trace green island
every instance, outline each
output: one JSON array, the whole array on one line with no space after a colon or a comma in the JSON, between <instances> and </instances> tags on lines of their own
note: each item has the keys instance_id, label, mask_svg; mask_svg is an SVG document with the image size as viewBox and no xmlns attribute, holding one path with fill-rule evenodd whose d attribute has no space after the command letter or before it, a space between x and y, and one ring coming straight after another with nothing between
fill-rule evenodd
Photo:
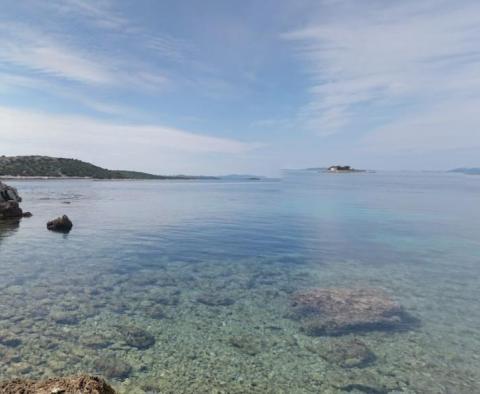
<instances>
[{"instance_id":1,"label":"green island","mask_svg":"<svg viewBox=\"0 0 480 394\"><path fill-rule=\"evenodd\" d=\"M60 158L34 155L36 156L0 156L0 177L5 178L79 178L113 180L131 179L146 180L174 180L178 179L182 180L195 179L217 179L216 177L179 175L158 175L142 172L123 170L109 170L81 160L68 158Z\"/></svg>"}]
</instances>

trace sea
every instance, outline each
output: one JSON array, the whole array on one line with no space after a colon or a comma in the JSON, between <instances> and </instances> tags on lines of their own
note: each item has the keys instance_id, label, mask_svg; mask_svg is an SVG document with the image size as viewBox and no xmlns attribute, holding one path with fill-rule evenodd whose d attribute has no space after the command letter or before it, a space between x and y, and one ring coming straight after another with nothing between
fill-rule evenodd
<instances>
[{"instance_id":1,"label":"sea","mask_svg":"<svg viewBox=\"0 0 480 394\"><path fill-rule=\"evenodd\" d=\"M389 393L480 394L480 176L433 172L387 172L331 174L312 171L286 171L279 179L245 180L121 181L69 180L9 180L23 198L22 209L32 212L34 217L0 223L0 379L26 378L39 379L83 373L101 375L120 393L352 393L385 394ZM376 328L332 334L307 332L292 312L292 300L298 293L318 289L364 289L378 289L400 305L416 323L398 330ZM47 231L46 222L66 213L75 225L69 234Z\"/></svg>"}]
</instances>

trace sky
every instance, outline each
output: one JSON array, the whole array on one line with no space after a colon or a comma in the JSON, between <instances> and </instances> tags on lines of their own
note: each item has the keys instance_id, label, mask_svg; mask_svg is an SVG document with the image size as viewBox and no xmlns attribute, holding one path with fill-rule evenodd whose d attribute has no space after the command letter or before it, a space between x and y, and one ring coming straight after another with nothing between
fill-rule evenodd
<instances>
[{"instance_id":1,"label":"sky","mask_svg":"<svg viewBox=\"0 0 480 394\"><path fill-rule=\"evenodd\" d=\"M476 0L313 0L161 0L26 0L18 1L0 0L0 155L35 154L77 158L109 168L138 170L164 174L211 174L246 173L277 175L281 169L349 164L357 168L397 170L442 170L464 166L480 166L480 2Z\"/></svg>"}]
</instances>

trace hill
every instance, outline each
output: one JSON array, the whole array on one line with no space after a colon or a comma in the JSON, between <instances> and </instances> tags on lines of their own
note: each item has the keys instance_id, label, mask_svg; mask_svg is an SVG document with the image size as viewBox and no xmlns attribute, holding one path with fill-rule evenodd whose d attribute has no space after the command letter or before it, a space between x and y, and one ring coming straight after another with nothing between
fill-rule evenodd
<instances>
[{"instance_id":1,"label":"hill","mask_svg":"<svg viewBox=\"0 0 480 394\"><path fill-rule=\"evenodd\" d=\"M10 157L4 156L0 156L0 176L7 177L38 177L61 178L69 177L76 178L109 179L202 179L208 177L184 176L185 175L172 176L156 175L142 172L118 170L109 170L77 159L61 158L57 158L45 156L14 156Z\"/></svg>"}]
</instances>

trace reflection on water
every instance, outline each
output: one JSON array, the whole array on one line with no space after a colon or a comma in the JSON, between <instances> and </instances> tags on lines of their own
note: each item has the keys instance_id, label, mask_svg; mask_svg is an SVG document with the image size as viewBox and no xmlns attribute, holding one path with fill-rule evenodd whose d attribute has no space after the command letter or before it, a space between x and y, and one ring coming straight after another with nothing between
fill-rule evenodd
<instances>
[{"instance_id":1,"label":"reflection on water","mask_svg":"<svg viewBox=\"0 0 480 394\"><path fill-rule=\"evenodd\" d=\"M42 377L87 372L104 375L120 392L329 393L472 393L480 391L480 315L478 282L480 249L478 179L463 176L400 174L314 175L296 174L280 182L225 183L221 182L100 182L78 181L18 182L14 185L23 193L25 209L32 211L35 217L15 224L3 224L0 228L0 358L0 377ZM292 318L292 301L298 292L314 288L379 289L393 300L386 312L400 304L417 323L405 330L351 330L344 335L317 335L302 328L303 321ZM68 238L45 231L45 222L64 212L72 218L75 226ZM345 315L329 310L333 317L326 324L343 324Z\"/></svg>"},{"instance_id":2,"label":"reflection on water","mask_svg":"<svg viewBox=\"0 0 480 394\"><path fill-rule=\"evenodd\" d=\"M2 239L7 237L11 235L17 231L19 227L20 221L19 219L5 219L0 221L0 243Z\"/></svg>"}]
</instances>

